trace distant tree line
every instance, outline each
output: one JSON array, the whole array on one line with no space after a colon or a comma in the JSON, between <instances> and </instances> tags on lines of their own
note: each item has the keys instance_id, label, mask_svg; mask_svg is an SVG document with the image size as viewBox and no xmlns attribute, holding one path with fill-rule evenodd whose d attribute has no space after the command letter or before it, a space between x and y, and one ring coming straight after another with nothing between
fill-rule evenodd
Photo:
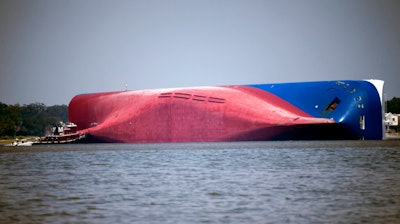
<instances>
[{"instance_id":1,"label":"distant tree line","mask_svg":"<svg viewBox=\"0 0 400 224\"><path fill-rule=\"evenodd\" d=\"M393 97L391 100L387 101L386 102L387 112L395 113L396 114L400 114L400 98Z\"/></svg>"},{"instance_id":2,"label":"distant tree line","mask_svg":"<svg viewBox=\"0 0 400 224\"><path fill-rule=\"evenodd\" d=\"M41 136L45 135L46 131L61 121L66 122L68 121L68 106L62 105L47 106L41 103L36 103L25 105L20 106L19 104L13 105L7 105L0 102L0 137L31 136Z\"/></svg>"},{"instance_id":3,"label":"distant tree line","mask_svg":"<svg viewBox=\"0 0 400 224\"><path fill-rule=\"evenodd\" d=\"M400 114L400 98L397 98L395 97L388 101L386 101L386 112L396 114ZM390 129L395 131L396 132L400 132L400 125L394 127L390 127Z\"/></svg>"}]
</instances>

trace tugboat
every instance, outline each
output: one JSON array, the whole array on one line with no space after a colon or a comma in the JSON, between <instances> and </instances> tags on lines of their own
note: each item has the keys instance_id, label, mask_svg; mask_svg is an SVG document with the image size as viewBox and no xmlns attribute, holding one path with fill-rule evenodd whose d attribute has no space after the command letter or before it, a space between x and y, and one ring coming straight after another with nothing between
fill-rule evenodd
<instances>
[{"instance_id":1,"label":"tugboat","mask_svg":"<svg viewBox=\"0 0 400 224\"><path fill-rule=\"evenodd\" d=\"M51 128L51 134L44 137L39 137L36 142L33 143L36 144L57 144L74 143L79 141L85 138L85 134L79 133L77 131L77 125L71 122L65 123L61 122L58 124Z\"/></svg>"}]
</instances>

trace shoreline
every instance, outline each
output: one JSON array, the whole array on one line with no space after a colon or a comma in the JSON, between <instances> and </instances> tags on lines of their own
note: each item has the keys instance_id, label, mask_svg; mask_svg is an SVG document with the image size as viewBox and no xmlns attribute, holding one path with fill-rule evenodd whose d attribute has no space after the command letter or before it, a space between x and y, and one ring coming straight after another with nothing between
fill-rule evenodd
<instances>
[{"instance_id":1,"label":"shoreline","mask_svg":"<svg viewBox=\"0 0 400 224\"><path fill-rule=\"evenodd\" d=\"M386 132L386 136L385 134L386 139L390 140L395 139L395 140L398 139L396 140L400 139L400 133L389 133L391 134L387 133Z\"/></svg>"}]
</instances>

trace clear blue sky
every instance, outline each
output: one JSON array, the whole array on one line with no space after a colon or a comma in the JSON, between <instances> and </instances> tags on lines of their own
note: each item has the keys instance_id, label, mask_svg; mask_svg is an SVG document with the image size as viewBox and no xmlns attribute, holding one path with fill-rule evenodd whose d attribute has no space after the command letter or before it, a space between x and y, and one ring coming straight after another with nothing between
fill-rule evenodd
<instances>
[{"instance_id":1,"label":"clear blue sky","mask_svg":"<svg viewBox=\"0 0 400 224\"><path fill-rule=\"evenodd\" d=\"M93 0L72 1L62 0L0 0L0 101L7 104L26 104L40 102L47 105L68 104L71 98L77 94L93 92L124 90L127 82L128 90L196 86L287 82L346 79L381 79L386 81L386 94L389 99L395 96L400 97L400 1L376 0L239 0L119 0L115 1Z\"/></svg>"}]
</instances>

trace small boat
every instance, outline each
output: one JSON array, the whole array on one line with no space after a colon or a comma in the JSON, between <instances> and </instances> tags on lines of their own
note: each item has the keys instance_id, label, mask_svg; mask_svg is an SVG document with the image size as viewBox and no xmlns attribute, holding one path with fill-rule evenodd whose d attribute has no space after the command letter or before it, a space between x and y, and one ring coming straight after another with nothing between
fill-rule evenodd
<instances>
[{"instance_id":1,"label":"small boat","mask_svg":"<svg viewBox=\"0 0 400 224\"><path fill-rule=\"evenodd\" d=\"M32 141L28 141L25 139L21 139L20 141L17 137L17 139L15 139L15 141L9 144L4 145L7 146L12 147L21 146L32 146L34 142Z\"/></svg>"},{"instance_id":2,"label":"small boat","mask_svg":"<svg viewBox=\"0 0 400 224\"><path fill-rule=\"evenodd\" d=\"M35 144L57 144L72 143L76 142L85 138L85 135L81 133L76 132L77 126L77 125L71 122L66 123L60 122L59 124L51 128L51 134L47 135L43 137L39 137L36 142L32 143Z\"/></svg>"}]
</instances>

